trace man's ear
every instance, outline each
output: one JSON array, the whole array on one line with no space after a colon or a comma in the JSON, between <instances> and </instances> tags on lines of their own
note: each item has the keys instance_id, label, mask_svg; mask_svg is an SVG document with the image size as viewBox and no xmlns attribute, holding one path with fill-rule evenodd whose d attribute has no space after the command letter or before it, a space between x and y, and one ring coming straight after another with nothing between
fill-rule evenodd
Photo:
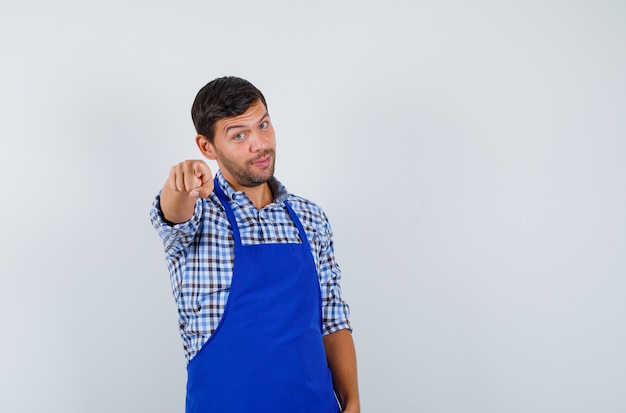
<instances>
[{"instance_id":1,"label":"man's ear","mask_svg":"<svg viewBox=\"0 0 626 413\"><path fill-rule=\"evenodd\" d=\"M211 160L216 160L216 156L215 151L213 145L206 136L198 134L196 137L196 143L198 147L202 153L205 157Z\"/></svg>"}]
</instances>

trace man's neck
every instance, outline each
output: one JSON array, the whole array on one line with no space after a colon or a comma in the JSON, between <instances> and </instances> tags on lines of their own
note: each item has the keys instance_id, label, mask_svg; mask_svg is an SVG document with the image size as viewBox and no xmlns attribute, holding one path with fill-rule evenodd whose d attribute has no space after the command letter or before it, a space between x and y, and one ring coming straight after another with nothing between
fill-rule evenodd
<instances>
[{"instance_id":1,"label":"man's neck","mask_svg":"<svg viewBox=\"0 0 626 413\"><path fill-rule=\"evenodd\" d=\"M253 187L242 186L235 182L231 182L230 180L226 179L226 180L231 186L235 192L244 192L248 197L257 209L259 210L266 206L274 201L274 197L268 183L266 182L260 185Z\"/></svg>"},{"instance_id":2,"label":"man's neck","mask_svg":"<svg viewBox=\"0 0 626 413\"><path fill-rule=\"evenodd\" d=\"M246 194L251 201L258 210L273 202L274 198L270 188L267 182L263 184L255 187L243 187L238 190L240 190L246 193Z\"/></svg>"}]
</instances>

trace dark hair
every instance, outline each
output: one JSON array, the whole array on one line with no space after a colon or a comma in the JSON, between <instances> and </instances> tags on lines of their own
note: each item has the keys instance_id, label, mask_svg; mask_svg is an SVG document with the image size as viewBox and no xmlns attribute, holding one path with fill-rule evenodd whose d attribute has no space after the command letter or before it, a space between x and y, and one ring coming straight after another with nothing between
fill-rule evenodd
<instances>
[{"instance_id":1,"label":"dark hair","mask_svg":"<svg viewBox=\"0 0 626 413\"><path fill-rule=\"evenodd\" d=\"M191 113L193 122L197 133L204 136L212 143L215 131L214 128L216 122L221 119L240 115L247 111L254 103L261 100L267 110L267 105L263 94L252 84L247 80L232 76L227 76L213 80L203 87L197 94L192 106Z\"/></svg>"}]
</instances>

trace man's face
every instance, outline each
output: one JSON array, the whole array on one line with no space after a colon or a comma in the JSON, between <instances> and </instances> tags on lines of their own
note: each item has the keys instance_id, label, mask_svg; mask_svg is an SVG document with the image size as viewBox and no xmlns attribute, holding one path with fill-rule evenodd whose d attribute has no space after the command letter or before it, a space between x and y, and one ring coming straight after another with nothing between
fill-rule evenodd
<instances>
[{"instance_id":1,"label":"man's face","mask_svg":"<svg viewBox=\"0 0 626 413\"><path fill-rule=\"evenodd\" d=\"M275 133L267 111L260 99L241 115L235 117L220 119L215 123L215 134L212 146L219 166L224 176L237 191L241 189L237 187L256 187L268 181L274 175L275 155Z\"/></svg>"}]
</instances>

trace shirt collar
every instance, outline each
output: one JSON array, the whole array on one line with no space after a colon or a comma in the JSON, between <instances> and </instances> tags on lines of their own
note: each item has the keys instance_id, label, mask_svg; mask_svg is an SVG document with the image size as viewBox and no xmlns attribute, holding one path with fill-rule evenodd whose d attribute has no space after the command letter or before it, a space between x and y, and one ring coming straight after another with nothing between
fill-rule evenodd
<instances>
[{"instance_id":1,"label":"shirt collar","mask_svg":"<svg viewBox=\"0 0 626 413\"><path fill-rule=\"evenodd\" d=\"M247 195L242 191L235 191L232 187L226 180L220 170L217 170L216 176L218 183L229 201L239 201L242 199L248 199ZM269 179L268 184L274 197L274 203L281 203L287 199L289 194L285 186L281 183L273 176Z\"/></svg>"}]
</instances>

